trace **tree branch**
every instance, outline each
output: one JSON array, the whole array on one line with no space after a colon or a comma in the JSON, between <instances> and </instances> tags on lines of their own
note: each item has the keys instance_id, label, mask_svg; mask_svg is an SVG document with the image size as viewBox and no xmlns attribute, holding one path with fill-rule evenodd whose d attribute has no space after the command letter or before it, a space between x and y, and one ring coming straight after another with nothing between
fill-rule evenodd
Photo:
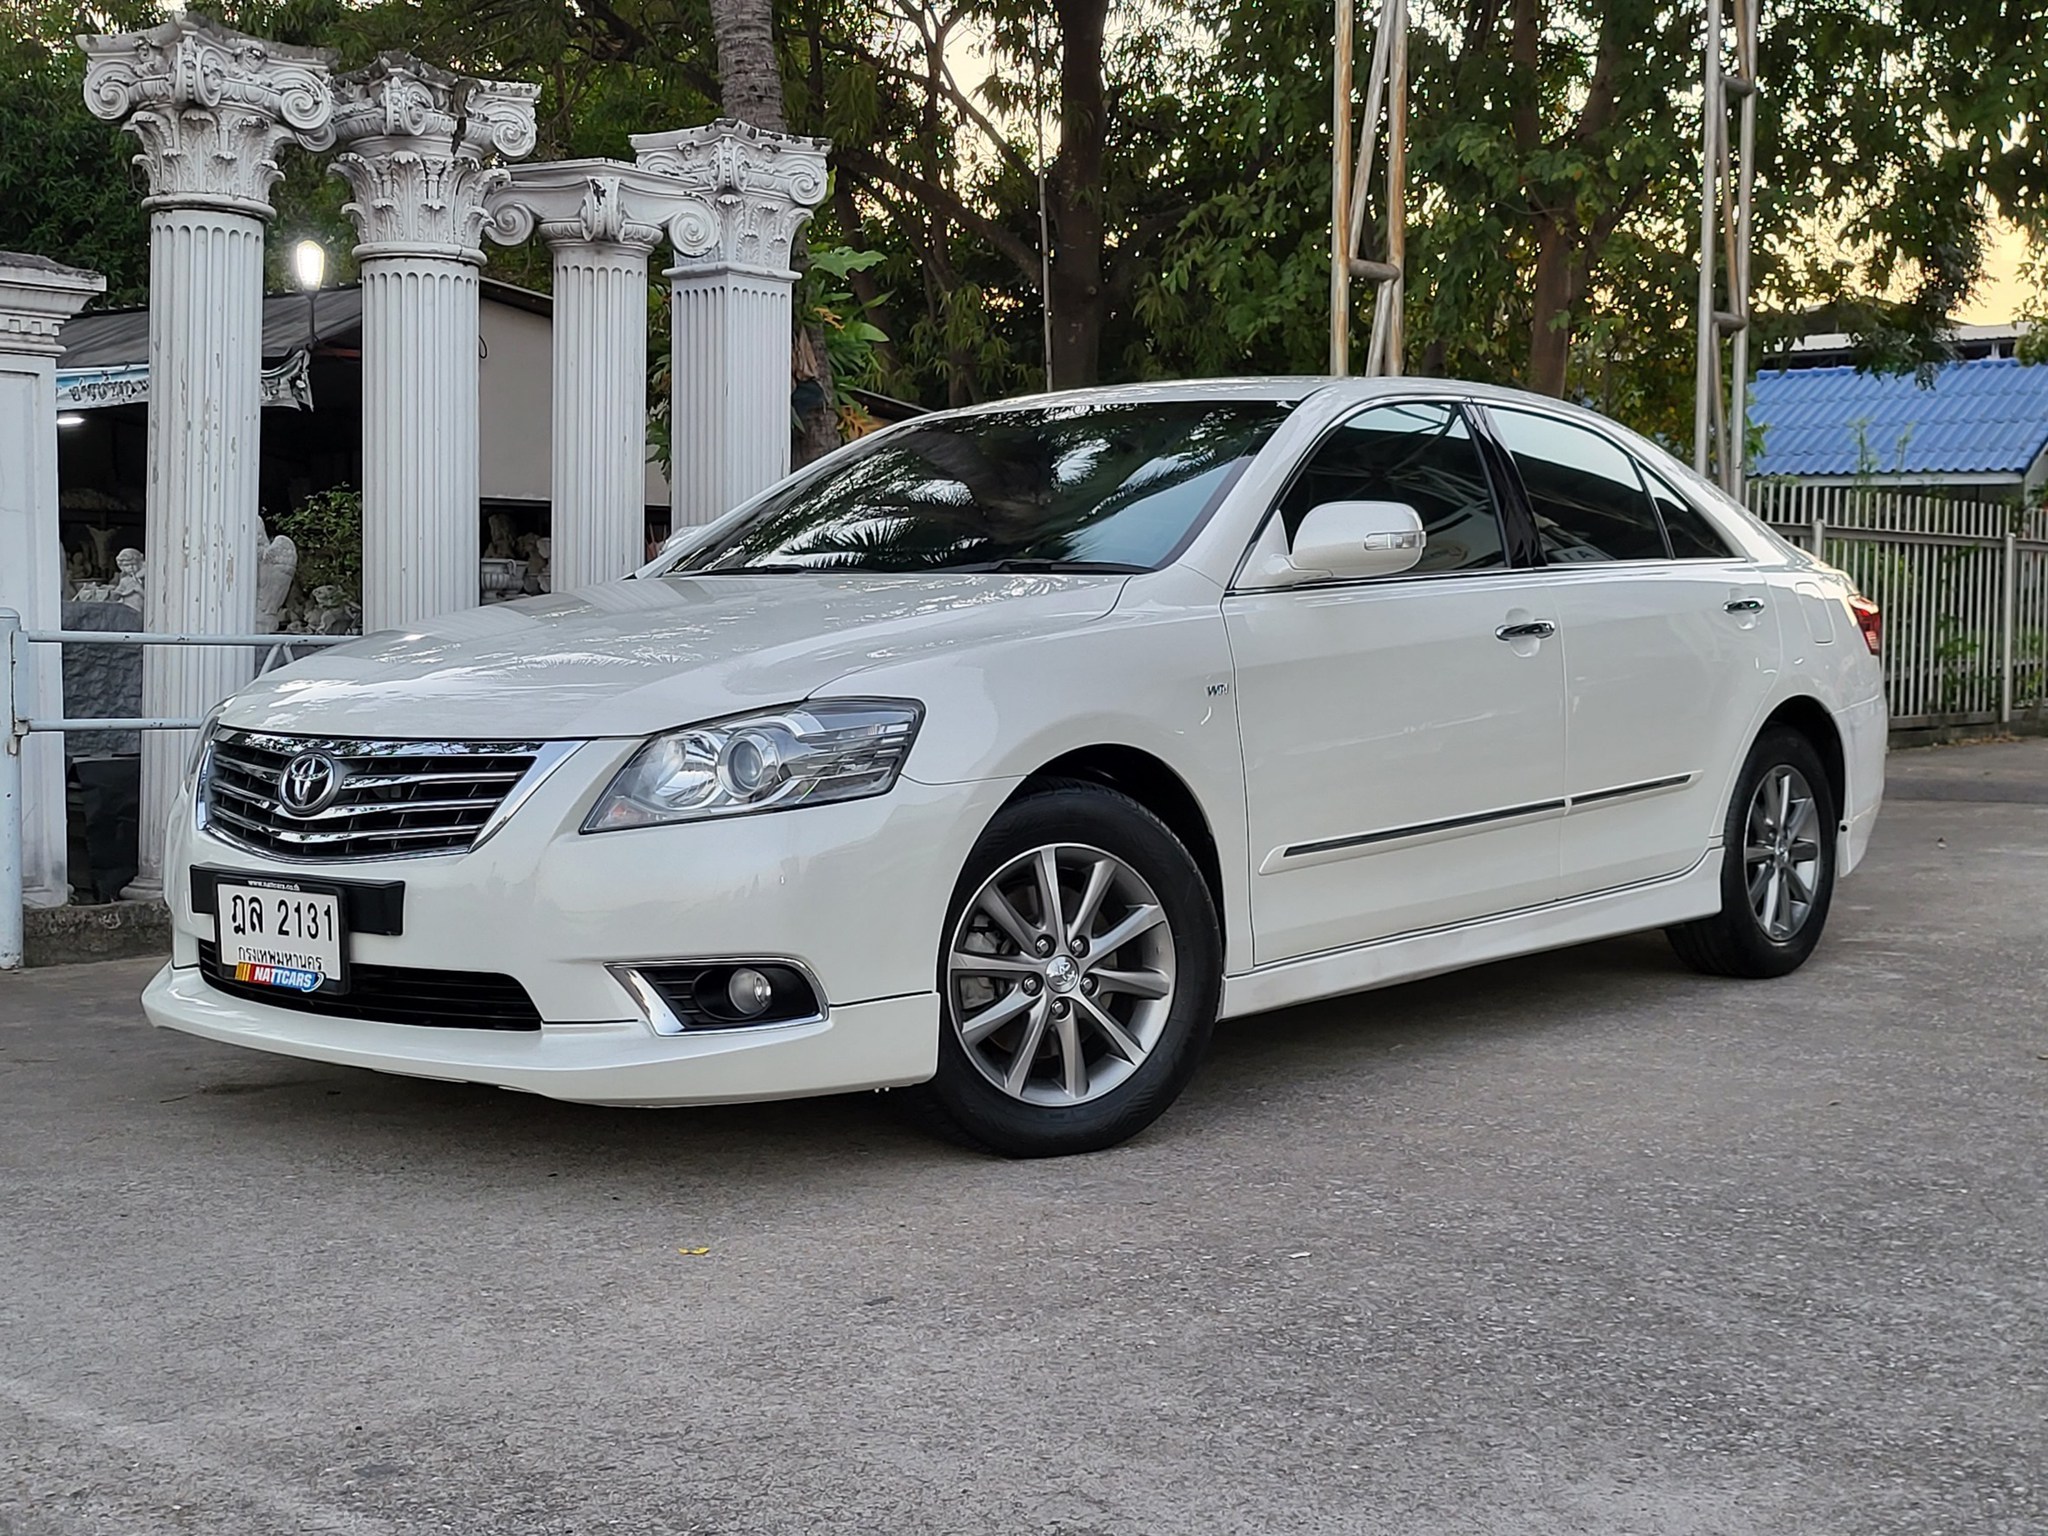
<instances>
[{"instance_id":1,"label":"tree branch","mask_svg":"<svg viewBox=\"0 0 2048 1536\"><path fill-rule=\"evenodd\" d=\"M971 206L951 190L902 169L866 148L847 146L833 151L839 165L869 180L890 185L981 237L1014 264L1033 292L1040 288L1039 252L1033 246Z\"/></svg>"},{"instance_id":2,"label":"tree branch","mask_svg":"<svg viewBox=\"0 0 2048 1536\"><path fill-rule=\"evenodd\" d=\"M1009 141L986 114L957 83L948 66L943 66L937 76L930 78L842 45L837 51L886 75L911 85L922 87L934 86L975 125L1011 166L1023 176L1035 179L1037 170L1016 146Z\"/></svg>"},{"instance_id":3,"label":"tree branch","mask_svg":"<svg viewBox=\"0 0 2048 1536\"><path fill-rule=\"evenodd\" d=\"M1616 106L1616 76L1623 63L1619 28L1612 10L1603 19L1596 46L1595 65L1588 83L1587 94L1573 131L1573 137L1581 146L1587 146L1613 122Z\"/></svg>"}]
</instances>

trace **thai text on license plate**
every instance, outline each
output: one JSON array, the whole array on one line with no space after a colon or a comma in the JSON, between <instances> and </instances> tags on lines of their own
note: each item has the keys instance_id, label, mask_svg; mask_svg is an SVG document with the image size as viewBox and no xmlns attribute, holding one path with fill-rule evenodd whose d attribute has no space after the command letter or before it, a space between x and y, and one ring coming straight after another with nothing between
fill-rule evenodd
<instances>
[{"instance_id":1,"label":"thai text on license plate","mask_svg":"<svg viewBox=\"0 0 2048 1536\"><path fill-rule=\"evenodd\" d=\"M220 962L233 980L296 991L337 990L345 983L345 935L339 895L329 892L235 884L222 880L215 884L215 900Z\"/></svg>"}]
</instances>

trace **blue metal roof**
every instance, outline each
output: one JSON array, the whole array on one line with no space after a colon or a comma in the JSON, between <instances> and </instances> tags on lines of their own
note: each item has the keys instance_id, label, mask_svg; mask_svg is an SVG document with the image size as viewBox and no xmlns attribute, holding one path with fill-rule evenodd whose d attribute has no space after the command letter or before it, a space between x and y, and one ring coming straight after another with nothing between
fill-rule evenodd
<instances>
[{"instance_id":1,"label":"blue metal roof","mask_svg":"<svg viewBox=\"0 0 2048 1536\"><path fill-rule=\"evenodd\" d=\"M1864 374L1845 366L1759 372L1752 387L1750 421L1763 429L1763 447L1749 468L1754 475L1812 476L1969 474L2024 474L2048 444L2048 365L2026 365L2013 359L1989 358L1949 363L1935 368L1931 387L1923 387L1913 375Z\"/></svg>"}]
</instances>

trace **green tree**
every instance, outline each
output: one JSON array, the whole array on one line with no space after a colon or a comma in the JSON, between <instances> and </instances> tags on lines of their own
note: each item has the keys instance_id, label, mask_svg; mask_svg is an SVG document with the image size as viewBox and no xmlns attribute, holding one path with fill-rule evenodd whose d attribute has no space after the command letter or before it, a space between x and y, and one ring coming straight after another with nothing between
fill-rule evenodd
<instances>
[{"instance_id":1,"label":"green tree","mask_svg":"<svg viewBox=\"0 0 2048 1536\"><path fill-rule=\"evenodd\" d=\"M815 238L880 258L840 274L863 318L888 336L873 352L884 388L939 403L1012 393L1046 376L1043 315L1052 312L1054 383L1199 372L1318 370L1325 345L1330 0L737 0L251 0L228 19L361 62L382 47L405 47L439 63L543 83L541 155L625 154L627 133L701 120L718 110L832 139L836 177ZM1412 40L1409 367L1583 396L1642 427L1675 433L1691 398L1691 303L1698 261L1697 90L1703 7L1652 0L1418 0ZM1990 218L2048 229L2040 139L2048 63L2035 35L2039 0L1994 0L1959 11L1925 0L1792 0L1768 13L1762 42L1755 307L1760 339L1815 321L1856 334L1873 366L1906 367L1938 354L1940 332L1977 278ZM63 36L93 16L32 4L1 93L0 183L0 242L105 266L133 292L145 250L120 140L77 108ZM279 229L338 230L339 185L303 156L279 187ZM492 271L542 285L545 253L492 251Z\"/></svg>"},{"instance_id":2,"label":"green tree","mask_svg":"<svg viewBox=\"0 0 2048 1536\"><path fill-rule=\"evenodd\" d=\"M81 92L83 69L71 39L75 31L95 30L107 9L42 4L34 0L0 0L0 248L37 254L103 273L109 283L101 305L118 306L143 302L148 289L148 218L141 208L141 175L131 167L132 143L86 111ZM153 10L138 6L119 12L116 24L146 23L156 18Z\"/></svg>"}]
</instances>

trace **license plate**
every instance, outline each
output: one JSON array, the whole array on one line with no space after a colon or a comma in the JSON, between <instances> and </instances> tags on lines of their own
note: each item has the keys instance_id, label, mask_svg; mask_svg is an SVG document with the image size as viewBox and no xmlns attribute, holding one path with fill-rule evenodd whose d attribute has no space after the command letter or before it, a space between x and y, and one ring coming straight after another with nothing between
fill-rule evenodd
<instances>
[{"instance_id":1,"label":"license plate","mask_svg":"<svg viewBox=\"0 0 2048 1536\"><path fill-rule=\"evenodd\" d=\"M347 935L341 893L285 882L250 884L219 880L214 887L219 959L230 980L302 992L346 990Z\"/></svg>"}]
</instances>

